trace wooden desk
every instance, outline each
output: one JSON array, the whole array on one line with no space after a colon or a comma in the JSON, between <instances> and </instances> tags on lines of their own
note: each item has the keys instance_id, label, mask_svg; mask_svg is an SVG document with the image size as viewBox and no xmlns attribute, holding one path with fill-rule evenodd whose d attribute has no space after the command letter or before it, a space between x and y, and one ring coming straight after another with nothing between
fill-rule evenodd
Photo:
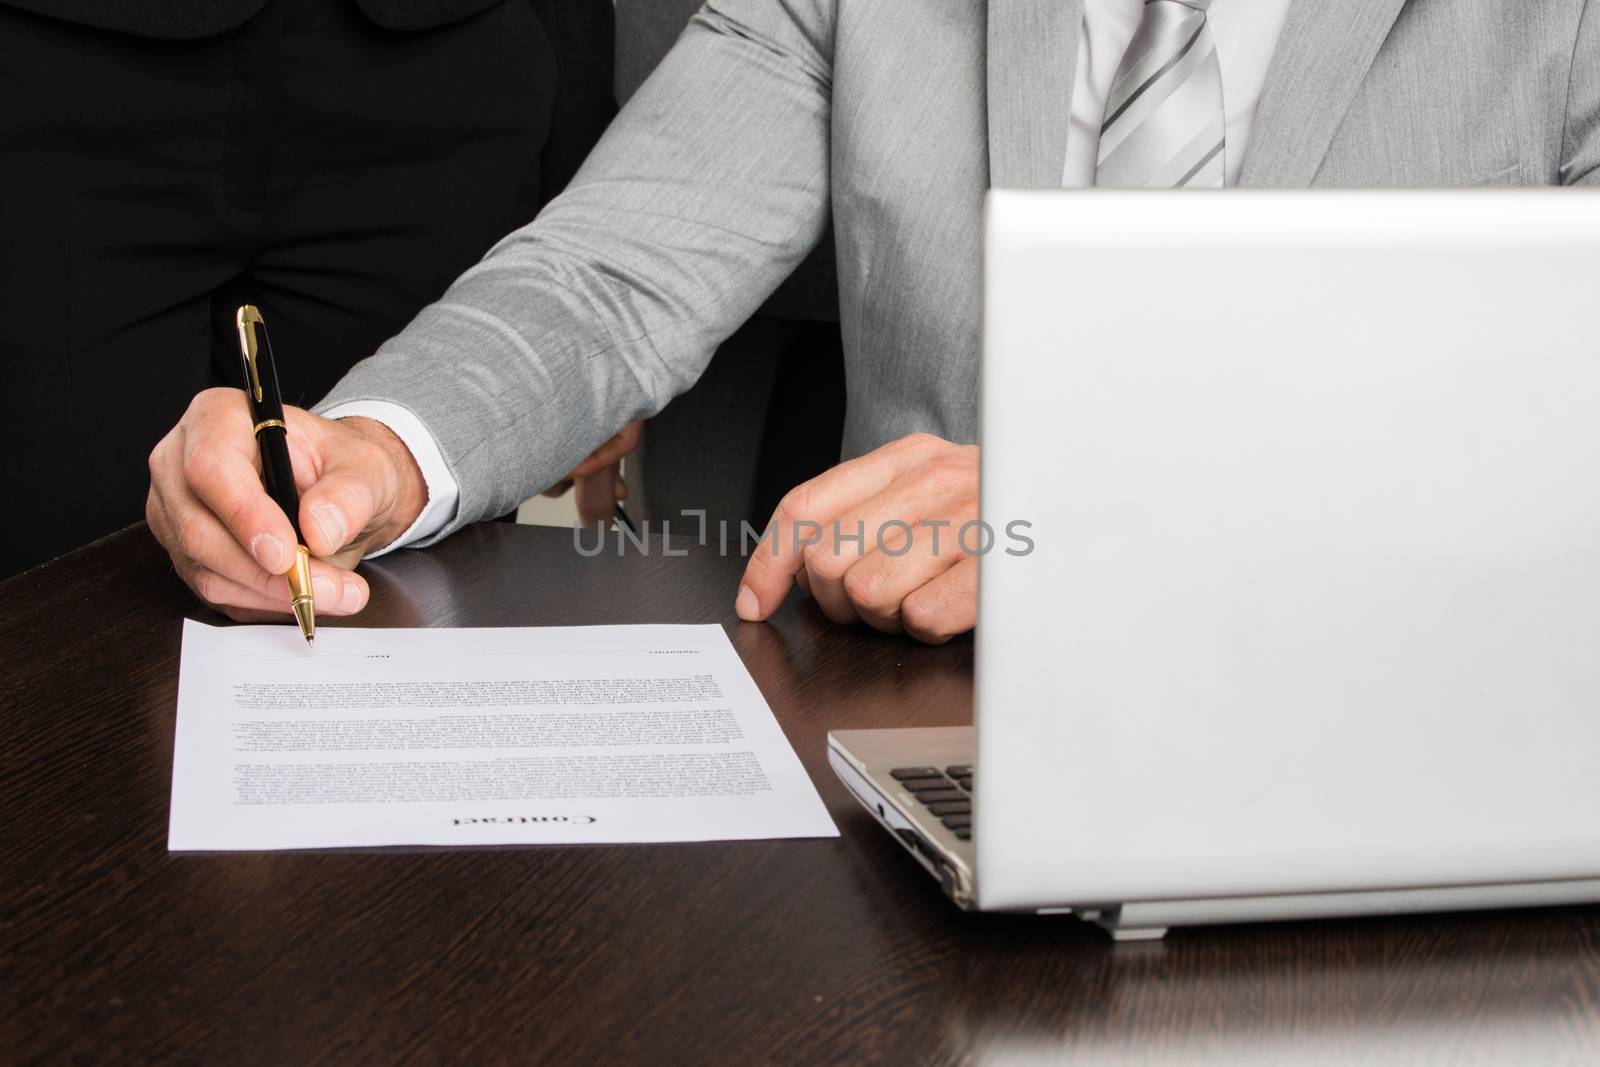
<instances>
[{"instance_id":1,"label":"wooden desk","mask_svg":"<svg viewBox=\"0 0 1600 1067\"><path fill-rule=\"evenodd\" d=\"M172 856L165 849L181 617L197 610L142 526L0 585L4 755L0 1062L272 1064L442 1062L989 1063L1600 1062L1600 908L1179 930L1165 944L1118 946L1076 920L961 915L849 798L824 763L828 727L965 723L971 715L971 643L932 649L827 624L809 602L790 603L774 625L736 624L731 607L740 562L704 550L683 558L580 558L565 531L487 524L426 553L403 553L369 565L375 597L361 624L457 626L723 621L842 829L839 840L653 846Z\"/></svg>"}]
</instances>

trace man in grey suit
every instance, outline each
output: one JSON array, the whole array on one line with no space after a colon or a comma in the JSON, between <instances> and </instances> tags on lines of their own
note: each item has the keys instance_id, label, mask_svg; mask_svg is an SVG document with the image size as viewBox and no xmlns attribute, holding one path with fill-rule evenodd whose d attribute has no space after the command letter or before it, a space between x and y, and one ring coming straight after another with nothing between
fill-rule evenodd
<instances>
[{"instance_id":1,"label":"man in grey suit","mask_svg":"<svg viewBox=\"0 0 1600 1067\"><path fill-rule=\"evenodd\" d=\"M980 205L986 188L1079 185L1411 186L1600 184L1600 0L993 0L985 5L937 0L711 0L669 57L625 109L568 190L533 223L506 238L403 332L345 377L314 414L291 412L301 459L317 479L302 494L302 520L330 611L360 609L366 585L348 569L364 552L446 536L462 524L503 512L556 477L626 421L653 412L690 385L721 339L747 318L834 222L850 402L843 444L850 461L791 492L774 517L779 551L753 554L735 601L742 619L767 618L798 581L830 616L938 641L975 624L974 561L920 536L901 553L853 538L891 518L933 533L976 516L976 386ZM289 526L260 490L242 397L222 391L204 394L152 457L151 525L200 596L238 615L282 611ZM829 534L799 550L809 523Z\"/></svg>"}]
</instances>

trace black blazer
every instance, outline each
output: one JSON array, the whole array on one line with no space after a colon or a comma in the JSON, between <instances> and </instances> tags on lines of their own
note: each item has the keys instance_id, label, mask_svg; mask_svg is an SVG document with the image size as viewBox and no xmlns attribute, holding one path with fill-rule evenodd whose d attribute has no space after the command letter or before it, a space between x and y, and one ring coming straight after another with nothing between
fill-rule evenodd
<instances>
[{"instance_id":1,"label":"black blazer","mask_svg":"<svg viewBox=\"0 0 1600 1067\"><path fill-rule=\"evenodd\" d=\"M217 35L241 25L263 7L268 0L0 0L6 5L89 26L153 38L177 40L202 38ZM504 0L353 0L374 24L394 30L420 30L440 26L480 12Z\"/></svg>"}]
</instances>

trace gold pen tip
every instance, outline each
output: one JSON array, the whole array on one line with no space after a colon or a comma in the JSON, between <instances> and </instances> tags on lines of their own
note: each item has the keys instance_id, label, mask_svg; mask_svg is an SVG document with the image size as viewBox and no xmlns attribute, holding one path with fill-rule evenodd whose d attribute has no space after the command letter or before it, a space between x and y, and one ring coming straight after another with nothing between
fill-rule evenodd
<instances>
[{"instance_id":1,"label":"gold pen tip","mask_svg":"<svg viewBox=\"0 0 1600 1067\"><path fill-rule=\"evenodd\" d=\"M314 608L310 599L296 600L291 606L300 630L308 643L312 642L315 634L315 621Z\"/></svg>"}]
</instances>

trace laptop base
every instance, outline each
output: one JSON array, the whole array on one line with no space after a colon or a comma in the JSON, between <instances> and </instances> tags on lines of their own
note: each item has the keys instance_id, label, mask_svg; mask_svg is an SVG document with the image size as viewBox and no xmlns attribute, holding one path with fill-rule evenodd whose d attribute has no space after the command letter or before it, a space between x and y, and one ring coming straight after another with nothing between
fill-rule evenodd
<instances>
[{"instance_id":1,"label":"laptop base","mask_svg":"<svg viewBox=\"0 0 1600 1067\"><path fill-rule=\"evenodd\" d=\"M1117 942L1159 940L1171 927L1593 903L1600 899L1600 878L1514 883L1128 902L1096 905L1040 901L1036 906L1013 909L1042 915L1072 915L1103 927ZM834 731L829 734L829 764L862 806L939 882L948 896L963 910L979 910L976 853L972 840L959 838L891 772L908 767L938 768L973 764L974 734L972 728L907 728L903 729Z\"/></svg>"}]
</instances>

